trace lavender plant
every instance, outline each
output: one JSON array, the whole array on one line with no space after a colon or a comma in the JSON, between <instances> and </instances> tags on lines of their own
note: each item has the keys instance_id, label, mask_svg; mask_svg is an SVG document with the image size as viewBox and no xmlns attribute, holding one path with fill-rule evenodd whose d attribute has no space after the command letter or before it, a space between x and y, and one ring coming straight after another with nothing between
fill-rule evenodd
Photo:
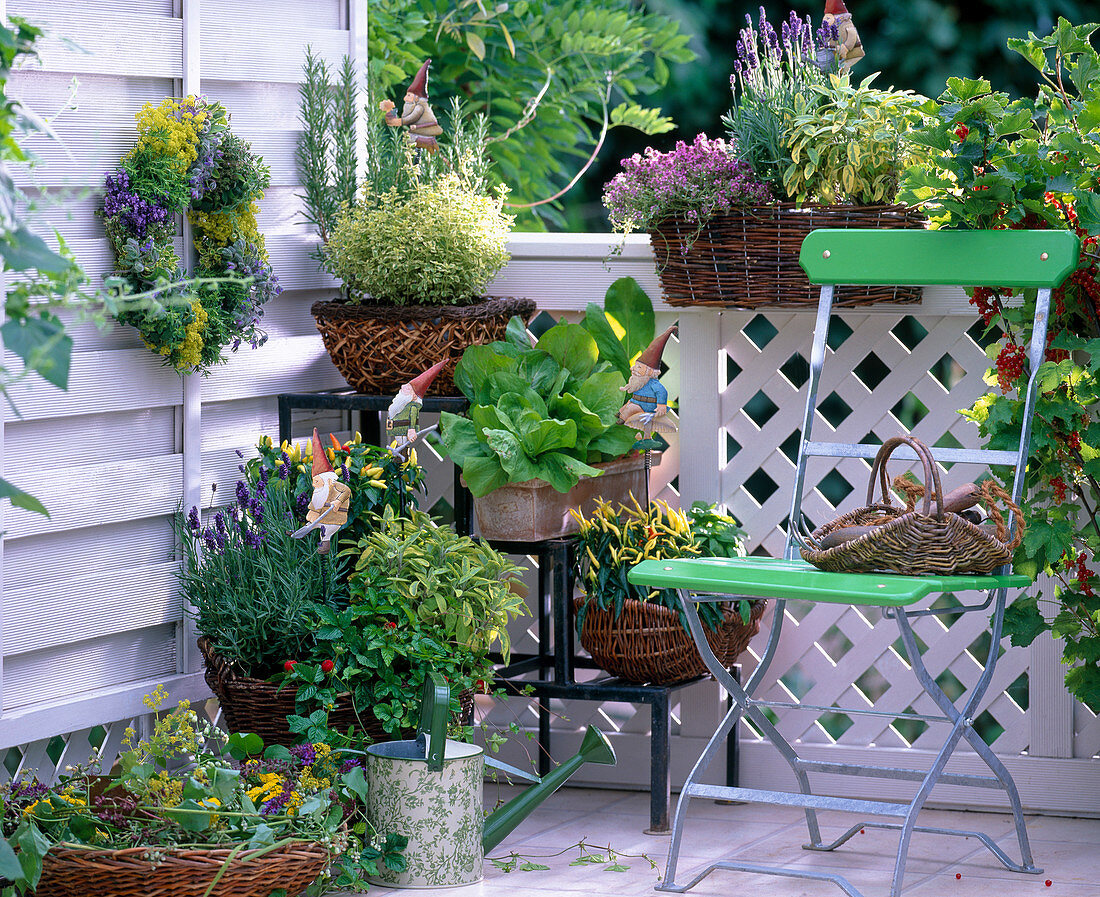
<instances>
[{"instance_id":1,"label":"lavender plant","mask_svg":"<svg viewBox=\"0 0 1100 897\"><path fill-rule=\"evenodd\" d=\"M829 66L818 61L827 58L824 48L827 36L822 28L815 34L809 16L801 20L793 10L777 35L761 6L758 27L754 27L751 16L746 14L746 27L741 30L736 47L737 55L730 81L734 97L730 112L722 119L737 150L738 158L747 163L759 179L769 185L781 199L791 199L783 185L783 175L791 163L790 152L786 144L786 123L795 112L797 99L803 99L802 112L810 111L818 100L813 88L828 83Z\"/></svg>"},{"instance_id":2,"label":"lavender plant","mask_svg":"<svg viewBox=\"0 0 1100 897\"><path fill-rule=\"evenodd\" d=\"M199 628L219 655L237 665L245 674L264 679L282 668L285 659L308 655L317 643L312 623L319 606L337 607L341 602L332 596L336 582L342 579L342 560L317 554L315 540L290 538L298 526L297 507L303 495L296 495L288 464L271 471L261 467L251 488L246 481L237 482L234 505L213 514L203 526L198 508L177 516L175 523L182 548L182 565L178 575L182 595L193 609Z\"/></svg>"},{"instance_id":3,"label":"lavender plant","mask_svg":"<svg viewBox=\"0 0 1100 897\"><path fill-rule=\"evenodd\" d=\"M623 170L605 186L603 200L613 227L618 231L648 230L663 219L678 218L700 228L716 214L738 206L767 204L773 200L770 188L756 177L749 165L737 158L737 146L720 139L711 139L700 133L691 145L679 141L671 152L661 153L651 148L622 161Z\"/></svg>"}]
</instances>

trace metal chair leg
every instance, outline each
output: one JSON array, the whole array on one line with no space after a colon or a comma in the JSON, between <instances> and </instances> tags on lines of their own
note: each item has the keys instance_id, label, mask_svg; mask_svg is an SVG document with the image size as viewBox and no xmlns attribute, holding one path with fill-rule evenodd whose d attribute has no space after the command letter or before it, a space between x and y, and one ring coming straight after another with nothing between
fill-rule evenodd
<instances>
[{"instance_id":1,"label":"metal chair leg","mask_svg":"<svg viewBox=\"0 0 1100 897\"><path fill-rule=\"evenodd\" d=\"M924 664L907 614L902 610L895 614L904 647L911 666L923 689L953 723L952 729L914 799L902 826L891 896L899 897L908 847L918 813L943 772L947 762L961 739L965 738L994 774L1008 797L1012 809L1023 862L1016 864L999 849L993 852L1007 868L1021 873L1037 874L1043 871L1034 866L1028 840L1018 790L1009 772L990 747L973 729L972 720L992 680L996 665L1007 591L999 588L995 596L995 606L991 621L991 644L984 669L961 711L945 694Z\"/></svg>"},{"instance_id":2,"label":"metal chair leg","mask_svg":"<svg viewBox=\"0 0 1100 897\"><path fill-rule=\"evenodd\" d=\"M1034 865L1018 789L1010 773L992 749L973 728L972 719L991 682L999 655L999 648L1007 591L999 588L994 595L994 611L991 617L991 639L984 670L972 691L963 710L959 711L938 685L925 666L917 648L915 637L906 614L899 612L897 617L903 643L917 677L925 691L946 715L954 719L961 717L963 721L962 735L997 778L1009 801L1021 854L1020 865L998 856L1010 870L1031 874L1039 874L1043 871Z\"/></svg>"},{"instance_id":3,"label":"metal chair leg","mask_svg":"<svg viewBox=\"0 0 1100 897\"><path fill-rule=\"evenodd\" d=\"M796 751L765 715L750 703L751 694L747 689L757 687L763 677L763 660L744 689L716 658L707 641L695 604L689 600L685 605L685 609L690 631L701 656L708 668L749 720L763 732L768 740L787 762L795 776L802 794L809 795L813 793L807 774ZM785 602L777 602L769 635L769 644L764 656L769 660L774 656L773 642L777 643L781 634ZM810 844L821 845L820 831L815 808L804 808Z\"/></svg>"}]
</instances>

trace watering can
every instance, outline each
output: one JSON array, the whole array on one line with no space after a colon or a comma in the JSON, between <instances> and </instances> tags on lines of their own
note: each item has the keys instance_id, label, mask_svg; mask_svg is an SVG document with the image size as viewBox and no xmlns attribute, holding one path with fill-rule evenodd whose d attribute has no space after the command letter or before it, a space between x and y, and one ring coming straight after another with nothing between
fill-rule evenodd
<instances>
[{"instance_id":1,"label":"watering can","mask_svg":"<svg viewBox=\"0 0 1100 897\"><path fill-rule=\"evenodd\" d=\"M446 739L451 691L439 674L433 674L426 680L417 739L376 744L367 748L367 816L376 831L407 835L406 870L399 872L382 867L373 882L400 888L454 887L478 882L482 879L484 855L498 845L523 820L586 762L613 765L617 759L607 738L598 728L588 727L579 752L542 779L486 756L480 746ZM482 781L486 764L535 783L503 807L486 817L483 812Z\"/></svg>"}]
</instances>

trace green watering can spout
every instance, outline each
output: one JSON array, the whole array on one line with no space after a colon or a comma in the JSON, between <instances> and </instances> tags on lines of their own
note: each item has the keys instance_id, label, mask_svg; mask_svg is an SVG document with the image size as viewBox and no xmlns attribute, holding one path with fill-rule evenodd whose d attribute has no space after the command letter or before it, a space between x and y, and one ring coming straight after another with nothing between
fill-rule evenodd
<instances>
[{"instance_id":1,"label":"green watering can spout","mask_svg":"<svg viewBox=\"0 0 1100 897\"><path fill-rule=\"evenodd\" d=\"M490 852L538 806L566 782L584 763L589 762L605 765L615 765L616 758L612 745L604 734L598 728L590 726L587 730L578 753L551 771L547 776L531 786L507 804L490 814L485 823L482 841L484 852ZM487 765L514 771L491 758L486 758Z\"/></svg>"},{"instance_id":2,"label":"green watering can spout","mask_svg":"<svg viewBox=\"0 0 1100 897\"><path fill-rule=\"evenodd\" d=\"M578 753L558 766L542 779L490 757L484 757L485 764L534 783L511 801L488 816L484 824L482 843L484 852L492 850L537 807L559 788L586 762L604 765L615 765L616 756L610 741L598 728L591 726L587 729ZM450 690L442 676L433 671L426 679L423 695L417 741L424 753L429 771L442 771L445 757L446 733L449 710Z\"/></svg>"}]
</instances>

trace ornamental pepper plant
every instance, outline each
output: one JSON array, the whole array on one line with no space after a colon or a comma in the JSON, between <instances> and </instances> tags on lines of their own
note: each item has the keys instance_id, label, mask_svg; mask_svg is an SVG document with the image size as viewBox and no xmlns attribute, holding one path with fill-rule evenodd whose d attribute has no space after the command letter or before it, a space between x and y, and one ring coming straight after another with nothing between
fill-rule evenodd
<instances>
[{"instance_id":1,"label":"ornamental pepper plant","mask_svg":"<svg viewBox=\"0 0 1100 897\"><path fill-rule=\"evenodd\" d=\"M399 515L403 510L417 508L417 494L424 490L424 472L418 463L415 448L411 450L407 459L397 457L387 449L364 442L358 432L344 443L330 435L331 447L326 449L326 454L335 471L352 489L347 524L338 532L339 545L344 548L356 545L363 536L377 526L377 518L387 507ZM257 457L241 465L249 483L254 486L261 478L268 480L272 477L289 482L295 501L294 513L297 526L306 524L306 513L312 493L312 442L308 440L301 446L287 442L277 445L266 435L256 444Z\"/></svg>"},{"instance_id":2,"label":"ornamental pepper plant","mask_svg":"<svg viewBox=\"0 0 1100 897\"><path fill-rule=\"evenodd\" d=\"M743 530L732 517L719 511L715 506L697 502L686 512L657 499L644 508L631 496L632 506L601 501L587 518L575 509L570 512L580 525L574 563L576 575L586 594L586 600L577 610L577 628L580 633L589 604L594 603L602 610L613 609L617 619L626 600L649 602L677 611L682 626L688 630L686 618L673 589L650 589L630 583L627 578L630 567L644 560L697 556L730 557L744 555ZM698 610L703 625L716 632L723 621L722 607L715 603L701 603ZM750 615L749 601L742 599L737 602L742 621L747 623Z\"/></svg>"},{"instance_id":3,"label":"ornamental pepper plant","mask_svg":"<svg viewBox=\"0 0 1100 897\"><path fill-rule=\"evenodd\" d=\"M1100 421L1094 420L1100 389L1100 63L1092 38L1098 24L1075 26L1061 17L1050 36L1010 40L1007 45L1037 69L1041 81L1036 99L1012 98L982 80L950 78L943 94L925 107L931 122L910 138L931 150L930 163L907 171L904 198L922 204L936 226L968 229L1015 228L1072 230L1082 239L1078 267L1053 294L1046 357L1039 371L1040 385L1025 486L1024 513L1027 531L1014 559L1015 570L1034 576L1045 571L1056 579L1055 593L1019 598L1006 614L1005 631L1015 645L1027 645L1044 629L1063 639L1067 689L1095 711L1100 711L1100 598L1094 558L1100 549ZM992 367L985 376L991 391L963 414L977 424L990 449L1014 448L1020 431L1035 290L1016 294L991 284L971 291L970 298L985 324Z\"/></svg>"}]
</instances>

